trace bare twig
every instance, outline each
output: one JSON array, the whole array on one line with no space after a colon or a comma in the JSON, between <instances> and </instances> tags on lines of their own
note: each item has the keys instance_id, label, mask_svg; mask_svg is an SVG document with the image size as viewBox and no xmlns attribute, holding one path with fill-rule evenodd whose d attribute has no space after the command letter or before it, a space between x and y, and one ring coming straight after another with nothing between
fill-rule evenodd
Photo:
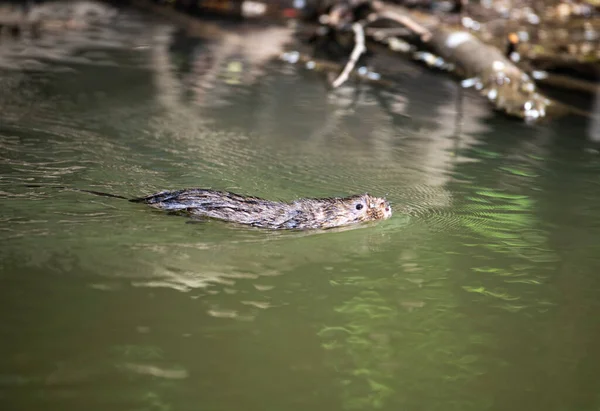
<instances>
[{"instance_id":1,"label":"bare twig","mask_svg":"<svg viewBox=\"0 0 600 411\"><path fill-rule=\"evenodd\" d=\"M411 33L411 31L405 27L395 27L391 28L366 28L366 32L367 36L371 36L375 39L380 41L390 37L405 36Z\"/></svg>"},{"instance_id":2,"label":"bare twig","mask_svg":"<svg viewBox=\"0 0 600 411\"><path fill-rule=\"evenodd\" d=\"M428 42L432 35L430 31L426 28L407 16L394 11L384 10L376 13L371 14L368 19L372 23L378 20L385 19L393 21L398 23L404 26L416 34L420 35L422 42Z\"/></svg>"},{"instance_id":3,"label":"bare twig","mask_svg":"<svg viewBox=\"0 0 600 411\"><path fill-rule=\"evenodd\" d=\"M537 83L551 86L568 90L573 90L594 95L595 94L600 93L600 85L596 83L589 81L568 76L556 74L544 73L544 75L539 77L534 76Z\"/></svg>"},{"instance_id":4,"label":"bare twig","mask_svg":"<svg viewBox=\"0 0 600 411\"><path fill-rule=\"evenodd\" d=\"M337 78L333 81L332 86L335 88L339 87L342 84L348 79L350 73L354 68L360 56L366 51L365 42L365 38L363 26L359 23L353 23L352 28L355 36L355 45L349 60L343 70Z\"/></svg>"}]
</instances>

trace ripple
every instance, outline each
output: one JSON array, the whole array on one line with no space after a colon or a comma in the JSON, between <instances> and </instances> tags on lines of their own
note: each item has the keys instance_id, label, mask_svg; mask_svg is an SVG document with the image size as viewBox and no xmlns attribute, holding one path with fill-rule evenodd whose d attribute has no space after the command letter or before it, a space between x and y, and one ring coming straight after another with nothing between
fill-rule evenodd
<instances>
[{"instance_id":1,"label":"ripple","mask_svg":"<svg viewBox=\"0 0 600 411\"><path fill-rule=\"evenodd\" d=\"M155 365L147 364L126 363L121 366L127 370L139 374L168 379L185 379L189 377L189 372L184 369L169 369L161 367Z\"/></svg>"}]
</instances>

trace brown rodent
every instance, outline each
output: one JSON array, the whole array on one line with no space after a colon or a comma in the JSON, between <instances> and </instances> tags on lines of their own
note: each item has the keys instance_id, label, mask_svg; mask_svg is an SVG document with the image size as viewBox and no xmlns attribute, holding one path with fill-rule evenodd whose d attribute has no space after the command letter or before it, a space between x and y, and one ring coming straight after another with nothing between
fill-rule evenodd
<instances>
[{"instance_id":1,"label":"brown rodent","mask_svg":"<svg viewBox=\"0 0 600 411\"><path fill-rule=\"evenodd\" d=\"M143 203L152 207L164 210L185 212L192 216L206 217L270 229L287 229L296 230L325 229L372 221L388 219L392 214L391 207L385 199L374 197L367 194L357 195L341 198L304 198L289 202L277 202L251 196L245 196L229 192L195 188L162 192L129 201Z\"/></svg>"}]
</instances>

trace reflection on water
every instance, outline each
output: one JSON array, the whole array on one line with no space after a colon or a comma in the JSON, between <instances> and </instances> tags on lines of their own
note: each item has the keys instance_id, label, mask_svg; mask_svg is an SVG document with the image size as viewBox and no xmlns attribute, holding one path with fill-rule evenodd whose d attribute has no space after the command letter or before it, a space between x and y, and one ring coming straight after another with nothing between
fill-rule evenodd
<instances>
[{"instance_id":1,"label":"reflection on water","mask_svg":"<svg viewBox=\"0 0 600 411\"><path fill-rule=\"evenodd\" d=\"M280 46L293 42L293 29L238 27L225 33L210 22L194 36L127 10L115 16L129 28L102 27L103 44L87 30L59 34L70 47L42 45L57 58L49 61L35 51L42 44L30 39L28 54L45 65L34 74L4 47L0 100L1 287L0 400L12 409L198 409L266 409L512 409L591 410L598 407L597 365L600 340L596 244L600 193L598 148L585 139L587 125L568 121L532 128L490 113L477 96L459 91L453 81L394 62L404 76L394 91L352 82L329 92L318 74L275 58ZM195 186L219 188L280 200L361 192L388 196L395 212L391 219L374 225L319 233L271 232L215 222L196 223L118 199L99 197L51 186L80 187L133 197L166 189Z\"/></svg>"}]
</instances>

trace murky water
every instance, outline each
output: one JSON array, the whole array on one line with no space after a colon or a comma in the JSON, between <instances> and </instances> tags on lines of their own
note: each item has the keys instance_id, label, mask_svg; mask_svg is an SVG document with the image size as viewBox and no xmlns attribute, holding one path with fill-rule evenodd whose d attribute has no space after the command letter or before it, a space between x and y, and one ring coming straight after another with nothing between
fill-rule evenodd
<instances>
[{"instance_id":1,"label":"murky water","mask_svg":"<svg viewBox=\"0 0 600 411\"><path fill-rule=\"evenodd\" d=\"M406 66L395 90L351 83L329 93L320 74L270 59L266 42L284 43L290 36L286 29L239 30L194 39L129 11L122 16L129 30L55 32L53 43L3 43L0 82L1 205L0 294L0 403L3 410L375 410L596 410L600 405L600 299L600 252L600 153L590 138L594 125L574 118L531 128L491 112L476 94L460 93L453 81ZM305 196L345 195L358 192L387 195L395 211L393 218L373 226L329 233L278 233L236 227L218 222L197 224L121 200L50 188L55 185L98 190L132 197L167 189L200 186L287 200Z\"/></svg>"}]
</instances>

